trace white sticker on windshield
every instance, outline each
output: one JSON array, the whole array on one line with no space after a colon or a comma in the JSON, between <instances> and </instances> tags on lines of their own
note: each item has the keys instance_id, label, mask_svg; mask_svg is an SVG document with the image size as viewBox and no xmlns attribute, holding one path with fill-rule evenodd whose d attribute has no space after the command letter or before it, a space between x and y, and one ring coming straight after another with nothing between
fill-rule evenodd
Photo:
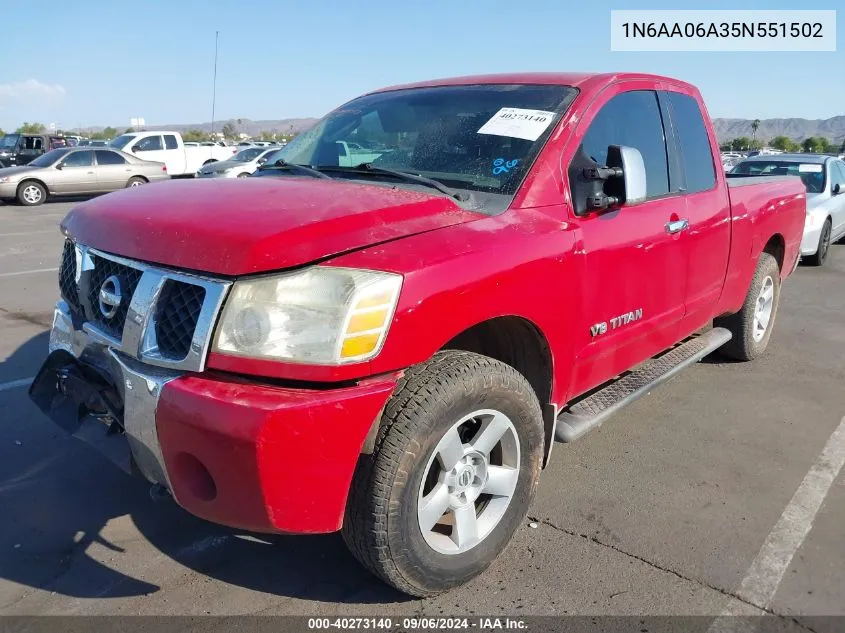
<instances>
[{"instance_id":1,"label":"white sticker on windshield","mask_svg":"<svg viewBox=\"0 0 845 633\"><path fill-rule=\"evenodd\" d=\"M798 171L801 173L818 173L822 172L822 164L799 164Z\"/></svg>"},{"instance_id":2,"label":"white sticker on windshield","mask_svg":"<svg viewBox=\"0 0 845 633\"><path fill-rule=\"evenodd\" d=\"M501 109L478 130L478 134L485 134L519 138L531 141L537 140L552 122L555 116L555 112L506 107Z\"/></svg>"}]
</instances>

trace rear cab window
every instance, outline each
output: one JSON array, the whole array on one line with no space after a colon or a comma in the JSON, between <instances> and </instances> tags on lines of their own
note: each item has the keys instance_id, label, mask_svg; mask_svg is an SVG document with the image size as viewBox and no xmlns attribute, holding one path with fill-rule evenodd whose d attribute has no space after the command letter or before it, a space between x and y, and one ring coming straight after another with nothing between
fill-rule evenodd
<instances>
[{"instance_id":1,"label":"rear cab window","mask_svg":"<svg viewBox=\"0 0 845 633\"><path fill-rule=\"evenodd\" d=\"M666 92L666 96L670 104L672 120L678 141L685 182L685 192L691 194L710 190L716 185L716 175L711 145L700 107L696 99L688 95L675 92Z\"/></svg>"},{"instance_id":2,"label":"rear cab window","mask_svg":"<svg viewBox=\"0 0 845 633\"><path fill-rule=\"evenodd\" d=\"M178 149L178 143L175 135L164 135L165 146L167 150Z\"/></svg>"}]
</instances>

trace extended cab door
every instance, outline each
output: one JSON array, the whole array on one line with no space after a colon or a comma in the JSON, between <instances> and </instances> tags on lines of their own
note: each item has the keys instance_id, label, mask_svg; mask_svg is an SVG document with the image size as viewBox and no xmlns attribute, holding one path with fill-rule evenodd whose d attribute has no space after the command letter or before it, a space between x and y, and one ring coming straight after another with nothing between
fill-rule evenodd
<instances>
[{"instance_id":1,"label":"extended cab door","mask_svg":"<svg viewBox=\"0 0 845 633\"><path fill-rule=\"evenodd\" d=\"M671 134L667 135L670 164L677 164L680 168L676 179L684 196L678 207L684 226L678 239L686 254L682 273L686 276L685 316L681 334L685 336L701 328L713 317L713 310L721 295L727 272L731 243L731 211L723 169L717 169L718 144L705 123L705 115L696 96L671 90L658 93L665 118L670 121Z\"/></svg>"},{"instance_id":2,"label":"extended cab door","mask_svg":"<svg viewBox=\"0 0 845 633\"><path fill-rule=\"evenodd\" d=\"M568 151L567 171L575 209L584 208L583 193L576 184L584 164L606 166L609 144L636 148L642 154L646 173L647 201L634 206L624 205L580 215L573 220L579 224L580 242L574 255L580 259L579 276L566 282L581 284L581 305L562 308L579 311L580 325L574 336L577 354L570 394L577 395L600 384L676 342L680 321L683 316L686 280L685 267L686 259L679 229L685 203L670 172L663 118L656 93L646 81L610 85L587 109L574 135L577 151Z\"/></svg>"}]
</instances>

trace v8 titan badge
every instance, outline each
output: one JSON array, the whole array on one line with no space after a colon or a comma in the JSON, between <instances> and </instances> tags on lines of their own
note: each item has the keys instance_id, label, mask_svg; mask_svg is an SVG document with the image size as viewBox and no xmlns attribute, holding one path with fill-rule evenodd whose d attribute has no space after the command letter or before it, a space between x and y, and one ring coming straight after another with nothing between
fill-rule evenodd
<instances>
[{"instance_id":1,"label":"v8 titan badge","mask_svg":"<svg viewBox=\"0 0 845 633\"><path fill-rule=\"evenodd\" d=\"M590 327L591 336L594 337L604 334L610 329L615 329L641 319L643 314L642 307L612 318L608 322L600 322Z\"/></svg>"}]
</instances>

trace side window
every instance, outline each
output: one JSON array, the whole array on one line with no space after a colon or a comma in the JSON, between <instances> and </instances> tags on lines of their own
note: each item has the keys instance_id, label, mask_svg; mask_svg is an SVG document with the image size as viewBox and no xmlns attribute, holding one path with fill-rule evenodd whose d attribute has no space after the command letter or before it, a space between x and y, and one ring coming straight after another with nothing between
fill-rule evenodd
<instances>
[{"instance_id":1,"label":"side window","mask_svg":"<svg viewBox=\"0 0 845 633\"><path fill-rule=\"evenodd\" d=\"M638 149L642 155L646 171L647 193L649 198L658 197L669 193L669 183L667 153L663 123L655 91L631 91L616 96L603 106L591 123L583 139L582 145L583 153L596 163L606 166L608 145L623 145Z\"/></svg>"},{"instance_id":2,"label":"side window","mask_svg":"<svg viewBox=\"0 0 845 633\"><path fill-rule=\"evenodd\" d=\"M77 151L69 154L63 163L63 167L90 167L93 163L93 152L89 151Z\"/></svg>"},{"instance_id":3,"label":"side window","mask_svg":"<svg viewBox=\"0 0 845 633\"><path fill-rule=\"evenodd\" d=\"M166 149L170 150L178 148L178 143L175 135L165 135L164 137L165 145Z\"/></svg>"},{"instance_id":4,"label":"side window","mask_svg":"<svg viewBox=\"0 0 845 633\"><path fill-rule=\"evenodd\" d=\"M137 151L148 151L161 150L163 149L161 136L151 136L143 139L137 143Z\"/></svg>"},{"instance_id":5,"label":"side window","mask_svg":"<svg viewBox=\"0 0 845 633\"><path fill-rule=\"evenodd\" d=\"M671 105L673 121L679 138L681 158L686 178L686 193L694 193L709 190L715 186L715 173L713 157L708 134L698 103L693 97L675 92L667 92L667 96Z\"/></svg>"},{"instance_id":6,"label":"side window","mask_svg":"<svg viewBox=\"0 0 845 633\"><path fill-rule=\"evenodd\" d=\"M126 160L116 152L104 150L96 150L96 158L98 165L102 166L115 165L121 165L126 163Z\"/></svg>"},{"instance_id":7,"label":"side window","mask_svg":"<svg viewBox=\"0 0 845 633\"><path fill-rule=\"evenodd\" d=\"M845 162L839 161L832 162L832 187L839 183L841 192L845 194Z\"/></svg>"}]
</instances>

